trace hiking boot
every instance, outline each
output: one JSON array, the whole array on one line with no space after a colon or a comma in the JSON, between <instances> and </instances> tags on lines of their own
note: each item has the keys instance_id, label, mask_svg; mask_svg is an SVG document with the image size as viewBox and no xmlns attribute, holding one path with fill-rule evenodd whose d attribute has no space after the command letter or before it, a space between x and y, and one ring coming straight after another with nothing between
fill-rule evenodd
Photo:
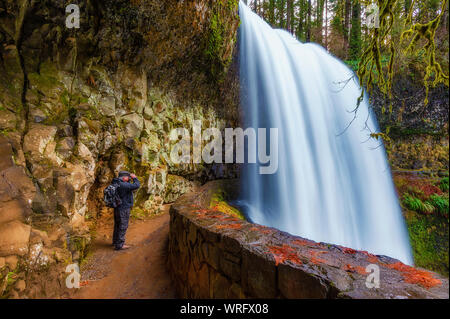
<instances>
[{"instance_id":1,"label":"hiking boot","mask_svg":"<svg viewBox=\"0 0 450 319\"><path fill-rule=\"evenodd\" d=\"M115 248L115 250L125 250L130 248L132 247L128 245L124 245L120 248Z\"/></svg>"}]
</instances>

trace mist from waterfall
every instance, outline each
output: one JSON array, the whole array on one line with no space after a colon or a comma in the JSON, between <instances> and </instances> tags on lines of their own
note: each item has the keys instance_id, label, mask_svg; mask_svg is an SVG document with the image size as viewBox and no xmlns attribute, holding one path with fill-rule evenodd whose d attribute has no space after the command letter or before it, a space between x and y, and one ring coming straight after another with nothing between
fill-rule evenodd
<instances>
[{"instance_id":1,"label":"mist from waterfall","mask_svg":"<svg viewBox=\"0 0 450 319\"><path fill-rule=\"evenodd\" d=\"M239 7L241 20L240 35L240 58L241 104L244 120L243 127L264 128L278 128L278 154L279 158L278 171L271 175L259 174L259 164L244 164L242 172L242 191L240 203L245 213L252 222L269 226L316 241L340 245L396 258L412 266L413 260L407 231L392 180L390 170L382 142L370 137L370 132L379 132L375 116L370 110L366 96L355 113L357 99L361 91L353 72L319 45L310 43L302 44L286 31L273 29L241 1Z\"/></svg>"}]
</instances>

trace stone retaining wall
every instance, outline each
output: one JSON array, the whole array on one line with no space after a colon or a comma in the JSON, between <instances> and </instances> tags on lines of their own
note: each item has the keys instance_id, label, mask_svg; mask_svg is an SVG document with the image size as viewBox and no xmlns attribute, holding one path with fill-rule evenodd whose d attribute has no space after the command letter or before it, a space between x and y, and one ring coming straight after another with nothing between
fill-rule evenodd
<instances>
[{"instance_id":1,"label":"stone retaining wall","mask_svg":"<svg viewBox=\"0 0 450 319\"><path fill-rule=\"evenodd\" d=\"M189 298L429 298L448 298L448 280L435 273L407 266L390 257L373 255L369 253L335 245L314 242L270 228L250 223L209 208L211 196L219 189L237 190L236 181L215 181L206 184L197 192L184 195L170 209L170 227L168 264L180 297ZM380 271L380 288L367 289L366 282L368 275L365 268L370 264L376 265Z\"/></svg>"}]
</instances>

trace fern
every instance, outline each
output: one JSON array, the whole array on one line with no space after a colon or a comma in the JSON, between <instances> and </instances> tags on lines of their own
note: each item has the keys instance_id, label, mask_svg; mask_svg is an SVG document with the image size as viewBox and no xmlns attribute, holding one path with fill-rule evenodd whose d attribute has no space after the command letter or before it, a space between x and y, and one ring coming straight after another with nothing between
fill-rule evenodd
<instances>
[{"instance_id":1,"label":"fern","mask_svg":"<svg viewBox=\"0 0 450 319\"><path fill-rule=\"evenodd\" d=\"M420 199L410 195L406 193L403 197L403 204L409 209L413 211L427 213L432 213L435 209L435 208L431 203L427 202L422 202Z\"/></svg>"},{"instance_id":2,"label":"fern","mask_svg":"<svg viewBox=\"0 0 450 319\"><path fill-rule=\"evenodd\" d=\"M447 192L449 189L449 177L445 177L441 179L439 187L443 192Z\"/></svg>"},{"instance_id":3,"label":"fern","mask_svg":"<svg viewBox=\"0 0 450 319\"><path fill-rule=\"evenodd\" d=\"M448 215L449 209L449 198L447 197L441 196L436 194L432 194L427 202L429 202L439 213L444 215Z\"/></svg>"}]
</instances>

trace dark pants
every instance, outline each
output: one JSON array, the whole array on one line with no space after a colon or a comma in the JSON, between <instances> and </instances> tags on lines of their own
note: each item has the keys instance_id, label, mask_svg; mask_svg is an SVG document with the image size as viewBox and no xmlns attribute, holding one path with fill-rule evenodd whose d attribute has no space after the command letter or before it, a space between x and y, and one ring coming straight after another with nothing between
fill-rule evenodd
<instances>
[{"instance_id":1,"label":"dark pants","mask_svg":"<svg viewBox=\"0 0 450 319\"><path fill-rule=\"evenodd\" d=\"M113 243L116 249L121 249L125 242L125 236L128 226L129 219L130 215L130 208L118 208L114 209L114 226L113 239Z\"/></svg>"}]
</instances>

